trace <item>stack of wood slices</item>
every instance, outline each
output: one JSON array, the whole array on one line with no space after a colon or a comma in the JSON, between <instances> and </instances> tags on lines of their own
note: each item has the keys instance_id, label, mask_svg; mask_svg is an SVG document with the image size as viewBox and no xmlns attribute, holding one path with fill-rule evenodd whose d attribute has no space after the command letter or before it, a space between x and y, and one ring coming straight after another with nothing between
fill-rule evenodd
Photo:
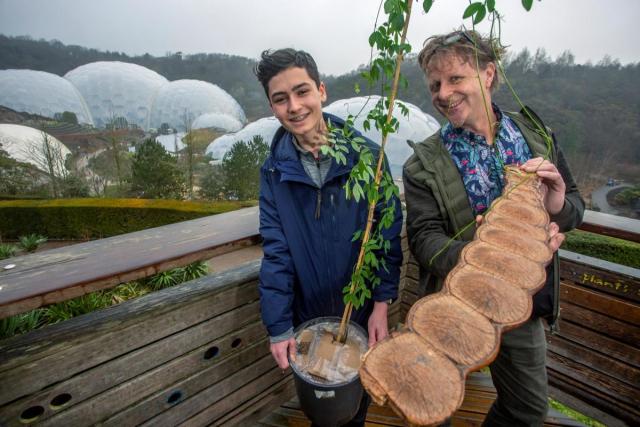
<instances>
[{"instance_id":1,"label":"stack of wood slices","mask_svg":"<svg viewBox=\"0 0 640 427\"><path fill-rule=\"evenodd\" d=\"M417 301L407 315L406 327L370 350L365 356L360 372L362 383L377 404L388 403L409 425L430 425L444 422L461 405L464 395L464 385L467 374L489 364L498 354L501 333L520 325L529 319L532 308L532 297L546 282L545 268L552 258L552 252L548 246L549 235L548 230L549 218L544 206L540 180L533 174L526 174L513 167L506 167L507 184L502 196L494 202L477 230L474 240L465 247L456 266L448 275L441 291Z\"/></svg>"}]
</instances>

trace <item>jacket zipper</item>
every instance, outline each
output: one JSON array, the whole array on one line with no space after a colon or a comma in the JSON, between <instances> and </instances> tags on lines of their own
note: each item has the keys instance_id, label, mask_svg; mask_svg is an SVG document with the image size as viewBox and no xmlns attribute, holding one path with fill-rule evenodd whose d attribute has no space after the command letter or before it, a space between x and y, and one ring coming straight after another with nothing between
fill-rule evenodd
<instances>
[{"instance_id":1,"label":"jacket zipper","mask_svg":"<svg viewBox=\"0 0 640 427\"><path fill-rule=\"evenodd\" d=\"M317 199L315 215L315 219L317 220L320 218L321 206L322 197L321 190L323 184L324 183L320 182L320 185L317 191ZM318 173L320 180L322 179L320 172L320 161L319 156L315 157L315 161Z\"/></svg>"}]
</instances>

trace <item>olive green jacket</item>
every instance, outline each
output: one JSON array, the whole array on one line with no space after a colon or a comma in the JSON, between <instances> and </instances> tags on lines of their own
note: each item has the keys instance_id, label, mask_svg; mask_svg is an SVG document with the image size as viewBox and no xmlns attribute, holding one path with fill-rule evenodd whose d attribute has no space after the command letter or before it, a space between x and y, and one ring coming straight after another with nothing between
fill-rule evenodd
<instances>
[{"instance_id":1,"label":"olive green jacket","mask_svg":"<svg viewBox=\"0 0 640 427\"><path fill-rule=\"evenodd\" d=\"M430 262L433 257L446 246L450 239L468 224L475 220L462 179L457 168L442 141L439 131L421 143L414 145L414 154L406 162L403 169L404 190L407 209L407 232L410 250L420 266L420 284L423 291L429 293L440 290L444 279L457 262L461 251L466 244L473 239L475 227L471 226ZM547 146L532 120L521 113L507 113L508 116L514 120L531 150L533 157L548 157L556 165L566 184L565 204L561 212L550 218L559 225L561 231L568 231L581 223L584 210L584 203L578 191L562 152L554 141L551 151L547 156ZM542 121L529 109L530 116L543 126ZM554 276L554 283L560 281L557 272ZM554 285L556 295L559 284ZM555 262L557 269L557 256Z\"/></svg>"}]
</instances>

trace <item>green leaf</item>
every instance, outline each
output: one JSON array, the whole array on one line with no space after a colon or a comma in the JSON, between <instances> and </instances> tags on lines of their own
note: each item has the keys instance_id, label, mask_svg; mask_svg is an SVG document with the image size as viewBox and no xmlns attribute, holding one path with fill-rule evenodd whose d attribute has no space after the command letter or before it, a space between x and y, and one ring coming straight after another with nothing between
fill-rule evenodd
<instances>
[{"instance_id":1,"label":"green leaf","mask_svg":"<svg viewBox=\"0 0 640 427\"><path fill-rule=\"evenodd\" d=\"M377 32L373 31L375 32L371 33L368 39L369 44L372 48L373 47L376 41L376 38Z\"/></svg>"},{"instance_id":2,"label":"green leaf","mask_svg":"<svg viewBox=\"0 0 640 427\"><path fill-rule=\"evenodd\" d=\"M424 0L423 3L423 9L425 13L428 13L433 4L433 0Z\"/></svg>"},{"instance_id":3,"label":"green leaf","mask_svg":"<svg viewBox=\"0 0 640 427\"><path fill-rule=\"evenodd\" d=\"M354 242L358 240L362 234L363 231L361 230L357 230L353 235L352 240L350 241Z\"/></svg>"},{"instance_id":4,"label":"green leaf","mask_svg":"<svg viewBox=\"0 0 640 427\"><path fill-rule=\"evenodd\" d=\"M392 12L394 8L394 5L395 1L393 0L386 0L384 4L384 10L385 14L388 14Z\"/></svg>"},{"instance_id":5,"label":"green leaf","mask_svg":"<svg viewBox=\"0 0 640 427\"><path fill-rule=\"evenodd\" d=\"M401 31L403 27L404 23L404 15L401 13L395 13L391 15L389 19L391 23L393 28L398 31Z\"/></svg>"},{"instance_id":6,"label":"green leaf","mask_svg":"<svg viewBox=\"0 0 640 427\"><path fill-rule=\"evenodd\" d=\"M473 24L476 25L480 23L484 18L486 14L486 10L483 6L482 8L478 10L473 19Z\"/></svg>"},{"instance_id":7,"label":"green leaf","mask_svg":"<svg viewBox=\"0 0 640 427\"><path fill-rule=\"evenodd\" d=\"M361 196L363 197L364 195L361 187L359 183L355 182L352 190L354 198L357 201L355 202L359 202Z\"/></svg>"},{"instance_id":8,"label":"green leaf","mask_svg":"<svg viewBox=\"0 0 640 427\"><path fill-rule=\"evenodd\" d=\"M487 0L486 2L486 6L489 12L494 12L495 10L495 0Z\"/></svg>"},{"instance_id":9,"label":"green leaf","mask_svg":"<svg viewBox=\"0 0 640 427\"><path fill-rule=\"evenodd\" d=\"M473 15L477 14L480 9L484 10L484 5L480 2L474 2L469 5L465 10L463 15L463 19L467 19Z\"/></svg>"},{"instance_id":10,"label":"green leaf","mask_svg":"<svg viewBox=\"0 0 640 427\"><path fill-rule=\"evenodd\" d=\"M354 88L354 92L357 94L359 94L361 90L360 87L359 83L355 83Z\"/></svg>"},{"instance_id":11,"label":"green leaf","mask_svg":"<svg viewBox=\"0 0 640 427\"><path fill-rule=\"evenodd\" d=\"M534 0L522 0L522 4L524 8L528 11L530 11L532 7L533 1Z\"/></svg>"}]
</instances>

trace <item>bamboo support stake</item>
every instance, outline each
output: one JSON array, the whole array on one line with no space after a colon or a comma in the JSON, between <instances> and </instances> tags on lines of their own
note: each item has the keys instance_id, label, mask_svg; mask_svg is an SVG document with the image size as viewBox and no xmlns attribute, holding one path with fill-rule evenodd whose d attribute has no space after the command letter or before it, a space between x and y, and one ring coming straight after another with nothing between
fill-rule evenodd
<instances>
[{"instance_id":1,"label":"bamboo support stake","mask_svg":"<svg viewBox=\"0 0 640 427\"><path fill-rule=\"evenodd\" d=\"M387 125L391 122L395 100L397 94L401 67L404 56L404 54L401 50L396 57L396 63L389 102L389 107L386 120ZM365 246L370 237L376 202L372 200L369 204L367 221L355 270L356 271L361 270L364 259ZM350 300L346 305L344 310L336 340L341 343L345 343L347 336L347 325L352 313L353 305ZM381 142L374 183L375 190L378 191L382 175L382 166L384 159L384 151L388 135L384 134ZM401 37L401 46L405 43L409 24L413 0L408 0L407 5L407 11ZM351 283L350 293L354 294L356 283Z\"/></svg>"}]
</instances>

